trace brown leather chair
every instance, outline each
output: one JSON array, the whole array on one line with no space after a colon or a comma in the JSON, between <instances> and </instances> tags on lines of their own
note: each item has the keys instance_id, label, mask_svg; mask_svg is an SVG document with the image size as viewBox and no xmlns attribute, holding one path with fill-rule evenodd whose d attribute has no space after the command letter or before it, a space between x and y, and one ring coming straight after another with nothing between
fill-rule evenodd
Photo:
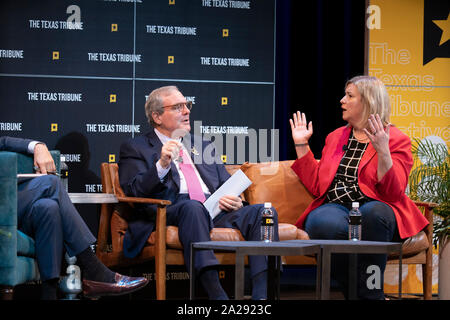
<instances>
[{"instance_id":1,"label":"brown leather chair","mask_svg":"<svg viewBox=\"0 0 450 320\"><path fill-rule=\"evenodd\" d=\"M103 192L116 195L119 204L102 204L97 247L97 255L104 264L110 267L124 266L136 264L155 259L156 281L156 299L163 300L166 296L166 288L165 284L166 274L166 265L184 265L184 259L181 244L178 235L178 228L174 226L166 226L166 207L171 201L145 198L126 197L120 185L118 175L118 165L114 163L101 163L101 171ZM123 241L128 225L127 220L133 213L133 203L147 203L158 204L158 209L156 221L156 231L151 234L142 252L136 258L130 259L123 256ZM244 240L239 230L228 228L213 228L211 232L211 240L216 241L240 241ZM281 240L298 239L298 230L293 224L280 224L279 231ZM215 254L220 263L234 265L236 256L232 253L219 253ZM230 165L226 168L231 174L241 167L239 165Z\"/></svg>"},{"instance_id":2,"label":"brown leather chair","mask_svg":"<svg viewBox=\"0 0 450 320\"><path fill-rule=\"evenodd\" d=\"M166 260L167 252L165 243L166 207L172 202L165 200L142 198L133 198L125 196L119 184L117 164L102 163L101 167L102 187L104 193L114 194L119 201L118 205L106 204L101 204L101 213L97 241L97 249L96 253L99 259L108 267L119 266L124 266L141 263L155 258L157 299L165 299L165 288ZM127 215L132 208L134 203L142 203L157 204L156 231L151 234L151 246L146 246L139 256L129 259L124 257L120 239L116 230L120 228L121 215Z\"/></svg>"},{"instance_id":3,"label":"brown leather chair","mask_svg":"<svg viewBox=\"0 0 450 320\"><path fill-rule=\"evenodd\" d=\"M299 216L307 207L313 199L311 195L305 188L291 168L293 160L270 163L244 163L241 167L242 171L246 174L253 183L244 193L246 199L250 204L270 201L276 209L278 213L280 223L295 224ZM429 300L432 296L432 240L433 222L432 211L436 204L420 202L414 202L420 208L421 208L429 224L425 229L416 235L405 240L402 247L402 264L422 264L423 286L424 299ZM297 256L295 257L285 257L285 263L290 264L315 264L314 258ZM391 254L388 258L388 264L398 264L398 256ZM298 229L299 234L297 238L306 239L310 239L305 231Z\"/></svg>"}]
</instances>

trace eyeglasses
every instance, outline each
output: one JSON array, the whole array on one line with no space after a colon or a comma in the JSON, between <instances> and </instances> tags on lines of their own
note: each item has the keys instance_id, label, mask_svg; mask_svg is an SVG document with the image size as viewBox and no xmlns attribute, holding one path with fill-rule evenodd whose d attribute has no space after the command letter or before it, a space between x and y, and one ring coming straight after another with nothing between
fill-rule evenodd
<instances>
[{"instance_id":1,"label":"eyeglasses","mask_svg":"<svg viewBox=\"0 0 450 320\"><path fill-rule=\"evenodd\" d=\"M180 103L172 105L167 106L163 106L163 108L169 108L174 111L180 112L181 113L184 109L185 106L188 110L191 110L192 108L192 101L188 101L184 103Z\"/></svg>"}]
</instances>

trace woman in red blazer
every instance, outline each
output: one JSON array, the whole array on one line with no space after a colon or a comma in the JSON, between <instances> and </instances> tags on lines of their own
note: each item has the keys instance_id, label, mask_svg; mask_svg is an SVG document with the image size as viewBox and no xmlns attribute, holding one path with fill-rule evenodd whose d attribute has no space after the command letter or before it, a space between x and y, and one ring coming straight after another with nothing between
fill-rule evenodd
<instances>
[{"instance_id":1,"label":"woman in red blazer","mask_svg":"<svg viewBox=\"0 0 450 320\"><path fill-rule=\"evenodd\" d=\"M349 124L335 130L327 136L321 159L318 163L309 148L308 141L313 132L312 122L307 123L305 114L295 113L290 122L298 159L293 163L292 168L305 186L316 198L299 218L296 224L299 228L304 228L312 239L348 239L348 214L352 202L359 202L362 215L362 239L376 241L397 241L414 235L424 228L428 222L413 203L405 194L409 174L413 164L410 139L398 129L389 123L390 105L388 93L382 82L375 77L359 76L348 81L345 86L345 96L341 99L342 117ZM383 275L385 267L387 255L360 255L358 263L359 268L358 294L360 298L384 299L381 280L381 288L370 289L366 286L367 267L374 264L379 266ZM346 288L347 273L345 257L340 257L332 264L333 276Z\"/></svg>"}]
</instances>

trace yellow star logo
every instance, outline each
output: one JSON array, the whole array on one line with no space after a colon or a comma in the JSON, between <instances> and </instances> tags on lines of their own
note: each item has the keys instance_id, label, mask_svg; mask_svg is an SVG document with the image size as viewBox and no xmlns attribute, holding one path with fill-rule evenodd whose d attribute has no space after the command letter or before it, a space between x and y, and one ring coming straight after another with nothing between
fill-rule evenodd
<instances>
[{"instance_id":1,"label":"yellow star logo","mask_svg":"<svg viewBox=\"0 0 450 320\"><path fill-rule=\"evenodd\" d=\"M450 39L450 12L446 20L432 20L442 31L442 33L439 45L441 45Z\"/></svg>"}]
</instances>

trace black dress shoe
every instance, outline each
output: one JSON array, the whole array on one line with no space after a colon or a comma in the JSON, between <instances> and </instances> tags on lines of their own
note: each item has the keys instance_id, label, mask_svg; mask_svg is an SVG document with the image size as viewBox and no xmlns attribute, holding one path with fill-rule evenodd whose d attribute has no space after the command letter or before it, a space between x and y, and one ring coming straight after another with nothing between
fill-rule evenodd
<instances>
[{"instance_id":1,"label":"black dress shoe","mask_svg":"<svg viewBox=\"0 0 450 320\"><path fill-rule=\"evenodd\" d=\"M96 298L102 296L117 296L131 293L144 287L149 282L147 278L141 277L130 277L115 273L115 283L100 282L89 280L83 280L83 292L84 296L92 298Z\"/></svg>"}]
</instances>

